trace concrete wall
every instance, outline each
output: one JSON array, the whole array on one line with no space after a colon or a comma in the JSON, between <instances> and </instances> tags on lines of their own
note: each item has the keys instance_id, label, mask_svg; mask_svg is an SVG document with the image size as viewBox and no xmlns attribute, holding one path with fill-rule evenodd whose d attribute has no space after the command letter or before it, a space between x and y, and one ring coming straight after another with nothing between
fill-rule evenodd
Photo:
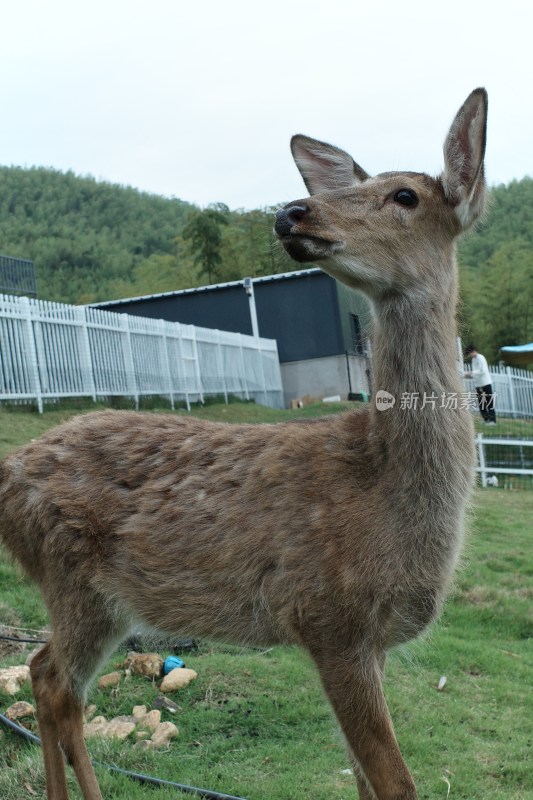
<instances>
[{"instance_id":1,"label":"concrete wall","mask_svg":"<svg viewBox=\"0 0 533 800\"><path fill-rule=\"evenodd\" d=\"M363 391L370 395L370 387L367 372L369 361L364 357L339 355L280 364L285 403L288 407L293 399L305 396L320 398L339 394L343 400L347 399L350 391L355 393ZM348 375L348 367L350 371L350 381Z\"/></svg>"}]
</instances>

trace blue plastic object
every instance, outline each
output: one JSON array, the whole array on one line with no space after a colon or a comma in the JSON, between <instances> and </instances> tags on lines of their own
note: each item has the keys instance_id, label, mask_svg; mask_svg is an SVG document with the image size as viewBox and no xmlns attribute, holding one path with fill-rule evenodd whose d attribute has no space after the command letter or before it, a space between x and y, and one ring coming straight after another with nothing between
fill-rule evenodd
<instances>
[{"instance_id":1,"label":"blue plastic object","mask_svg":"<svg viewBox=\"0 0 533 800\"><path fill-rule=\"evenodd\" d=\"M163 670L165 675L172 671L173 669L178 668L183 668L185 665L184 661L180 658L176 656L170 656L165 659L163 666Z\"/></svg>"}]
</instances>

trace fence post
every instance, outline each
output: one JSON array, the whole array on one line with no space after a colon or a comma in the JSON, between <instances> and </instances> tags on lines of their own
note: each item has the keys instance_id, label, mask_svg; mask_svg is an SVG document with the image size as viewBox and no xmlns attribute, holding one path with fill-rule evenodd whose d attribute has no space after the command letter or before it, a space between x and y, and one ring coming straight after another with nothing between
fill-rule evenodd
<instances>
[{"instance_id":1,"label":"fence post","mask_svg":"<svg viewBox=\"0 0 533 800\"><path fill-rule=\"evenodd\" d=\"M189 391L187 370L185 368L185 361L183 353L182 331L182 327L181 323L174 323L179 327L177 328L178 334L177 338L179 358L180 366L183 372L183 379L185 398L186 406L188 411L190 411Z\"/></svg>"},{"instance_id":2,"label":"fence post","mask_svg":"<svg viewBox=\"0 0 533 800\"><path fill-rule=\"evenodd\" d=\"M162 364L163 372L168 384L171 407L174 411L174 398L172 378L170 368L170 363L168 353L168 340L166 334L166 328L167 322L163 320L158 320L159 326L161 330L160 345L162 360Z\"/></svg>"},{"instance_id":3,"label":"fence post","mask_svg":"<svg viewBox=\"0 0 533 800\"><path fill-rule=\"evenodd\" d=\"M264 402L265 406L268 405L268 399L264 366L263 359L263 352L260 344L261 340L258 336L255 341L259 358L260 367L262 383L262 389L264 397Z\"/></svg>"},{"instance_id":4,"label":"fence post","mask_svg":"<svg viewBox=\"0 0 533 800\"><path fill-rule=\"evenodd\" d=\"M483 434L477 434L476 439L477 448L478 452L478 460L480 469L481 481L483 487L486 488L487 484L487 473L486 469L484 449L483 438Z\"/></svg>"},{"instance_id":5,"label":"fence post","mask_svg":"<svg viewBox=\"0 0 533 800\"><path fill-rule=\"evenodd\" d=\"M122 340L124 359L126 371L126 377L129 393L133 396L135 404L135 408L139 410L139 397L131 341L131 334L129 324L129 315L125 314L120 314L120 325L123 331L123 335Z\"/></svg>"},{"instance_id":6,"label":"fence post","mask_svg":"<svg viewBox=\"0 0 533 800\"><path fill-rule=\"evenodd\" d=\"M88 393L92 396L93 402L96 402L96 385L94 377L94 369L92 359L89 335L87 322L86 311L85 307L78 305L75 309L76 318L81 329L82 342L83 346L81 350L83 361L84 390L87 386Z\"/></svg>"},{"instance_id":7,"label":"fence post","mask_svg":"<svg viewBox=\"0 0 533 800\"><path fill-rule=\"evenodd\" d=\"M199 361L197 341L196 330L196 326L192 326L192 338L194 358L196 379L197 379L198 392L200 401L203 405L204 401L203 386L201 377L201 373Z\"/></svg>"},{"instance_id":8,"label":"fence post","mask_svg":"<svg viewBox=\"0 0 533 800\"><path fill-rule=\"evenodd\" d=\"M27 330L27 341L29 362L29 366L32 374L39 413L43 414L43 399L35 341L33 326L33 322L32 307L28 297L21 297L20 299Z\"/></svg>"},{"instance_id":9,"label":"fence post","mask_svg":"<svg viewBox=\"0 0 533 800\"><path fill-rule=\"evenodd\" d=\"M511 413L513 417L516 417L516 402L514 390L512 370L510 367L506 367L506 373L508 381L509 387L509 391L511 407Z\"/></svg>"},{"instance_id":10,"label":"fence post","mask_svg":"<svg viewBox=\"0 0 533 800\"><path fill-rule=\"evenodd\" d=\"M242 340L242 334L238 332L239 350L240 354L241 374L242 382L244 389L245 399L248 401L250 398L248 387L248 383L246 373Z\"/></svg>"},{"instance_id":11,"label":"fence post","mask_svg":"<svg viewBox=\"0 0 533 800\"><path fill-rule=\"evenodd\" d=\"M224 371L223 359L221 341L221 335L220 330L216 329L216 345L217 359L219 371L222 380L223 392L226 404L228 404L228 397L227 388Z\"/></svg>"},{"instance_id":12,"label":"fence post","mask_svg":"<svg viewBox=\"0 0 533 800\"><path fill-rule=\"evenodd\" d=\"M457 336L456 339L456 348L458 367L461 374L462 374L464 361L464 354L461 337Z\"/></svg>"},{"instance_id":13,"label":"fence post","mask_svg":"<svg viewBox=\"0 0 533 800\"><path fill-rule=\"evenodd\" d=\"M32 318L33 338L35 348L36 362L39 367L39 383L42 396L49 395L53 389L53 382L49 372L49 353L47 359L47 350L44 341L42 323L45 309L42 301L34 301L33 306L30 300L30 308L33 308ZM29 298L21 298L26 300Z\"/></svg>"}]
</instances>

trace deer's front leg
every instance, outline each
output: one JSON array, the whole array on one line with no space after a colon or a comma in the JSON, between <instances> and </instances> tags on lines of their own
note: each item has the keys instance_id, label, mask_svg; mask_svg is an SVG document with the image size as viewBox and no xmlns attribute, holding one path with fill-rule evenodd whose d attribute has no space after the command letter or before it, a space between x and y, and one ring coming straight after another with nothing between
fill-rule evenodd
<instances>
[{"instance_id":1,"label":"deer's front leg","mask_svg":"<svg viewBox=\"0 0 533 800\"><path fill-rule=\"evenodd\" d=\"M311 653L318 667L324 687L361 773L372 787L376 800L417 800L417 794L413 781L398 747L382 688L380 660L374 656L363 656L359 652L339 654L328 649L315 651ZM361 800L370 800L373 796L366 786L362 777L358 775L357 779Z\"/></svg>"}]
</instances>

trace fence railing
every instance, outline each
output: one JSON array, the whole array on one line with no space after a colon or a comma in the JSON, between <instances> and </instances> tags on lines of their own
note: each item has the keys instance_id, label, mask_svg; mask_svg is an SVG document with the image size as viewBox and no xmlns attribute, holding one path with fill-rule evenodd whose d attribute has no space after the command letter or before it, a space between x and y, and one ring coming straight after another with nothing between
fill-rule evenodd
<instances>
[{"instance_id":1,"label":"fence railing","mask_svg":"<svg viewBox=\"0 0 533 800\"><path fill-rule=\"evenodd\" d=\"M492 379L492 385L495 396L495 409L497 415L508 416L515 418L533 418L533 372L509 367L489 366ZM465 378L465 385L469 391L474 391L473 380ZM471 370L471 365L464 364L465 371Z\"/></svg>"},{"instance_id":2,"label":"fence railing","mask_svg":"<svg viewBox=\"0 0 533 800\"><path fill-rule=\"evenodd\" d=\"M122 314L80 306L73 306L0 294L0 401L35 401L42 412L44 401L66 397L87 396L93 399L115 396L131 396L138 407L140 397L150 395L167 396L171 403L203 401L205 395L236 396L280 408L284 405L277 345L273 340Z\"/></svg>"},{"instance_id":3,"label":"fence railing","mask_svg":"<svg viewBox=\"0 0 533 800\"><path fill-rule=\"evenodd\" d=\"M517 439L494 437L487 437L482 434L477 434L476 439L477 458L478 464L475 470L479 473L482 486L485 487L491 484L499 485L498 476L505 478L509 476L524 476L525 482L520 485L533 488L533 439Z\"/></svg>"}]
</instances>

